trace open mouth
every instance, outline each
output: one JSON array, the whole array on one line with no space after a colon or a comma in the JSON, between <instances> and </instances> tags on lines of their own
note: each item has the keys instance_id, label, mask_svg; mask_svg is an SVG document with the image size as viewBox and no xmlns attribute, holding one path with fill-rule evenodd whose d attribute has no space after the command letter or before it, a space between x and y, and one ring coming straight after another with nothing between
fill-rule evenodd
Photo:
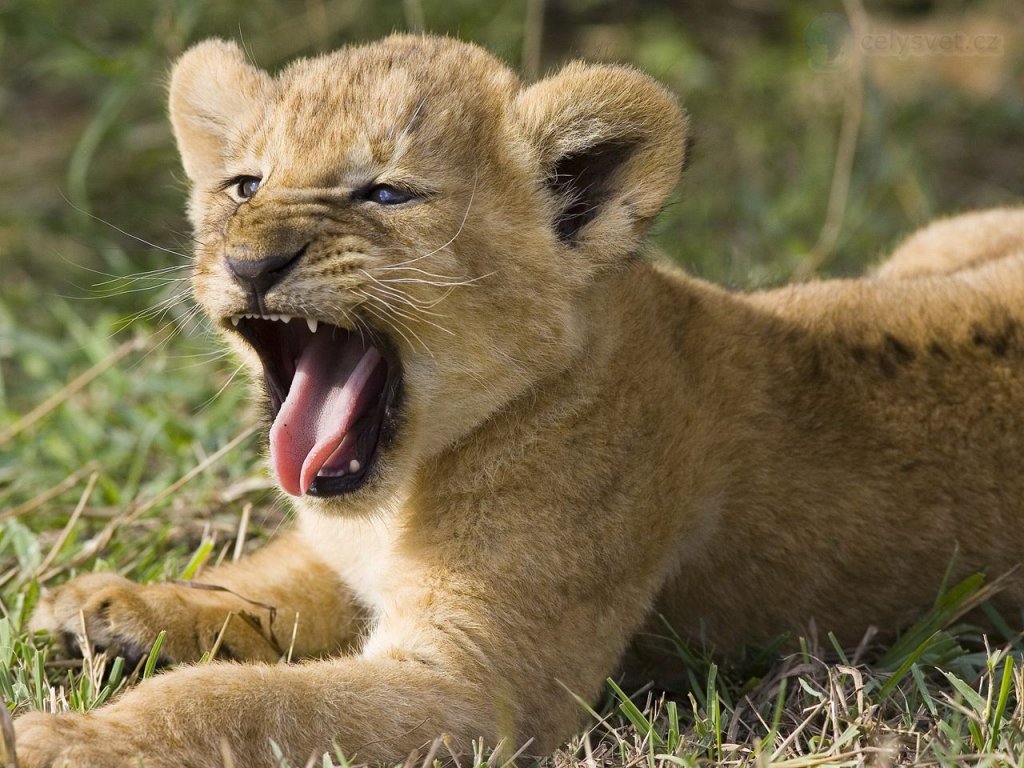
<instances>
[{"instance_id":1,"label":"open mouth","mask_svg":"<svg viewBox=\"0 0 1024 768\"><path fill-rule=\"evenodd\" d=\"M357 332L298 316L245 314L228 317L230 325L255 349L262 363L273 423L269 434L272 465L282 488L291 495L335 496L357 490L367 482L383 445L390 438L396 422L401 373L397 357L389 352L385 341L364 332Z\"/></svg>"}]
</instances>

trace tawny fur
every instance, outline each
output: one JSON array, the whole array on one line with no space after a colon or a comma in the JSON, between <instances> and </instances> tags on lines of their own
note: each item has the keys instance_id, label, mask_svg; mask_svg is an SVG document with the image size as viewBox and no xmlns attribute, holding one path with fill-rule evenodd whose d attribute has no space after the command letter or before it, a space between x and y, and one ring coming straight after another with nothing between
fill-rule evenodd
<instances>
[{"instance_id":1,"label":"tawny fur","mask_svg":"<svg viewBox=\"0 0 1024 768\"><path fill-rule=\"evenodd\" d=\"M145 649L160 629L168 630L167 661L195 661L229 615L275 605L275 624L234 623L226 641L232 656L270 662L296 623L299 651L333 657L300 665L216 663L163 673L90 715L29 715L16 721L21 766L135 766L216 766L229 749L237 766L271 765L271 739L298 765L336 744L357 760L400 760L442 732L464 750L474 738L543 754L578 727L583 713L570 692L592 701L623 660L631 639L659 613L681 634L702 637L723 653L805 628L809 619L851 643L870 625L896 629L929 605L956 550L955 571L1007 572L1021 560L1024 409L1024 213L1008 209L946 221L913 236L873 278L805 284L747 295L732 293L635 257L647 228L675 184L684 155L686 119L669 92L633 69L575 64L529 88L480 48L445 39L401 36L293 64L274 78L251 67L235 45L211 40L192 49L177 63L171 88L171 117L192 190L189 210L197 235L195 297L258 374L258 364L225 322L244 305L224 258L260 258L308 247L300 264L266 296L267 309L349 326L357 315L388 335L400 350L406 385L405 422L369 486L347 498L297 500L298 529L244 563L203 576L228 592L87 576L49 594L36 613L36 625L74 634L83 609L91 636L121 648ZM429 201L390 211L355 205L349 191L376 179L431 190ZM257 195L239 203L220 184L240 173L264 178ZM1001 597L1016 609L1024 602L1019 579Z\"/></svg>"}]
</instances>

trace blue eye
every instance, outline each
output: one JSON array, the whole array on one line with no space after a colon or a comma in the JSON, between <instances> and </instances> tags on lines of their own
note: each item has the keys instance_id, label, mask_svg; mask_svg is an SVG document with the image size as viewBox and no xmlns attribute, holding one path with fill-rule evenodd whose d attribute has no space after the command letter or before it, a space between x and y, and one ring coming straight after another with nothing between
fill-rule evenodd
<instances>
[{"instance_id":1,"label":"blue eye","mask_svg":"<svg viewBox=\"0 0 1024 768\"><path fill-rule=\"evenodd\" d=\"M236 193L239 198L244 199L249 199L256 193L261 183L261 178L244 176L237 179L236 188Z\"/></svg>"},{"instance_id":2,"label":"blue eye","mask_svg":"<svg viewBox=\"0 0 1024 768\"><path fill-rule=\"evenodd\" d=\"M380 184L370 187L365 194L365 200L382 205L398 205L412 200L414 197L413 193L397 187L385 184Z\"/></svg>"}]
</instances>

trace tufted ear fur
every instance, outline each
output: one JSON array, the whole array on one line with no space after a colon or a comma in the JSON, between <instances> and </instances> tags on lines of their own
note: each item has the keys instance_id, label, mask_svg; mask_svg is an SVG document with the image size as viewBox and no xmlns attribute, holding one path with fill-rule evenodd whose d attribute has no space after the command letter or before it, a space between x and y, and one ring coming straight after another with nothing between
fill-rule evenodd
<instances>
[{"instance_id":1,"label":"tufted ear fur","mask_svg":"<svg viewBox=\"0 0 1024 768\"><path fill-rule=\"evenodd\" d=\"M173 68L169 92L169 106L170 118L185 172L193 184L223 173L226 157L227 136L254 110L270 88L271 78L266 73L251 66L237 44L212 38L196 45L183 54Z\"/></svg>"},{"instance_id":2,"label":"tufted ear fur","mask_svg":"<svg viewBox=\"0 0 1024 768\"><path fill-rule=\"evenodd\" d=\"M556 74L521 91L515 107L528 142L535 148L543 174L554 201L553 225L560 239L571 247L583 248L608 260L630 255L638 249L649 226L678 181L686 152L687 118L674 97L666 89L642 73L627 67L587 65L574 61Z\"/></svg>"}]
</instances>

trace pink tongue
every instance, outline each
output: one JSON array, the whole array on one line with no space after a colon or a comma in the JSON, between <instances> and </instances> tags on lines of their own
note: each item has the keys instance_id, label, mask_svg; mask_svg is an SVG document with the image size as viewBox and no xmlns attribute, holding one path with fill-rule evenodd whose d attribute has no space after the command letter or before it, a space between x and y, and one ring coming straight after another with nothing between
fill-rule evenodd
<instances>
[{"instance_id":1,"label":"pink tongue","mask_svg":"<svg viewBox=\"0 0 1024 768\"><path fill-rule=\"evenodd\" d=\"M325 329L314 335L297 362L295 375L287 396L270 431L271 458L279 483L286 492L294 496L305 495L317 475L339 447L373 395L367 386L378 366L384 362L380 354L373 346L364 349L357 334L349 334L344 342L333 338L331 332Z\"/></svg>"}]
</instances>

